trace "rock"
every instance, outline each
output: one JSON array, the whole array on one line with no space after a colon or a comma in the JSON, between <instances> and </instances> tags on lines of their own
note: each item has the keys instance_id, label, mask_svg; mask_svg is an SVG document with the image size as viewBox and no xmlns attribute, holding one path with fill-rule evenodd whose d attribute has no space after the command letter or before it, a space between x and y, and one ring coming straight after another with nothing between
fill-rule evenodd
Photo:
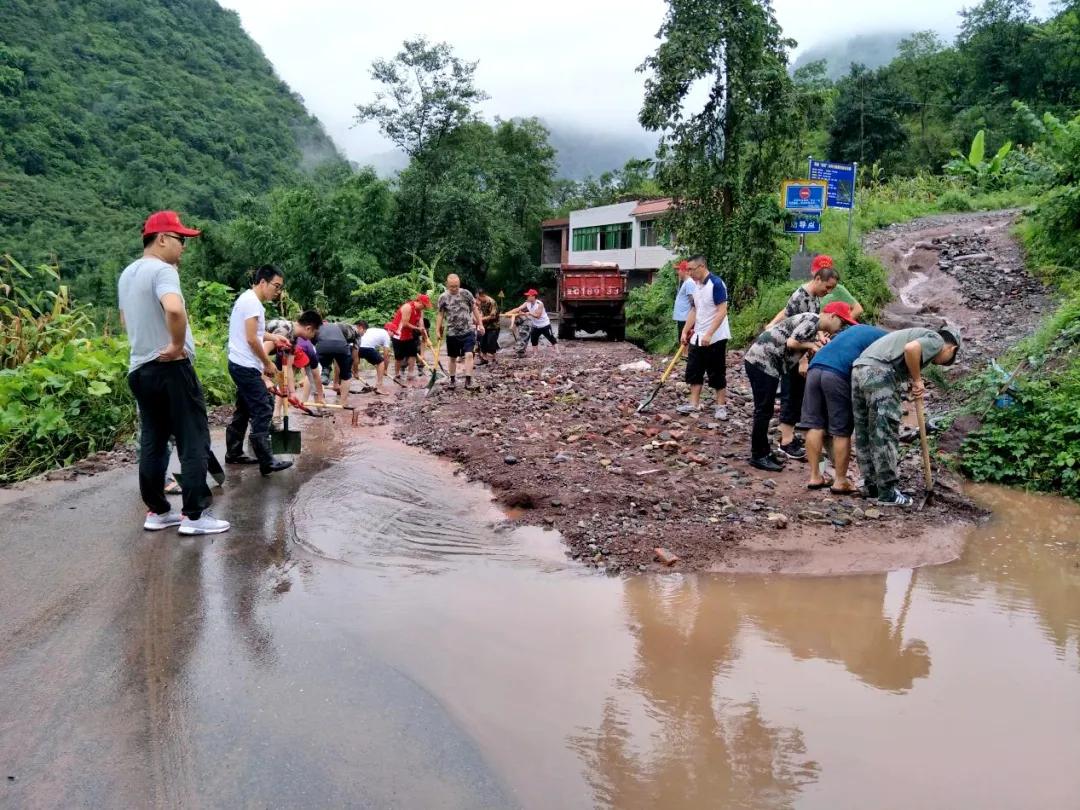
<instances>
[{"instance_id":1,"label":"rock","mask_svg":"<svg viewBox=\"0 0 1080 810\"><path fill-rule=\"evenodd\" d=\"M510 465L514 465L518 463L517 457L513 455L506 455L503 460L505 464Z\"/></svg>"},{"instance_id":2,"label":"rock","mask_svg":"<svg viewBox=\"0 0 1080 810\"><path fill-rule=\"evenodd\" d=\"M640 361L621 364L619 367L619 371L631 371L640 372L649 371L653 368L648 361L640 360Z\"/></svg>"},{"instance_id":3,"label":"rock","mask_svg":"<svg viewBox=\"0 0 1080 810\"><path fill-rule=\"evenodd\" d=\"M845 527L851 525L852 521L849 517L840 515L842 516L837 516L831 519L832 524L838 527Z\"/></svg>"},{"instance_id":4,"label":"rock","mask_svg":"<svg viewBox=\"0 0 1080 810\"><path fill-rule=\"evenodd\" d=\"M679 557L666 549L661 547L654 548L654 559L669 568L679 561Z\"/></svg>"},{"instance_id":5,"label":"rock","mask_svg":"<svg viewBox=\"0 0 1080 810\"><path fill-rule=\"evenodd\" d=\"M875 508L871 508L866 510L865 511L865 518L872 520L877 520L882 517L882 513L879 509Z\"/></svg>"},{"instance_id":6,"label":"rock","mask_svg":"<svg viewBox=\"0 0 1080 810\"><path fill-rule=\"evenodd\" d=\"M664 501L659 504L660 509L665 512L670 512L673 508L673 503L666 501Z\"/></svg>"},{"instance_id":7,"label":"rock","mask_svg":"<svg viewBox=\"0 0 1080 810\"><path fill-rule=\"evenodd\" d=\"M554 507L560 507L563 505L562 501L557 499L554 499L550 501L550 505Z\"/></svg>"},{"instance_id":8,"label":"rock","mask_svg":"<svg viewBox=\"0 0 1080 810\"><path fill-rule=\"evenodd\" d=\"M763 481L763 485L771 489L775 489L777 485L775 480L770 478Z\"/></svg>"},{"instance_id":9,"label":"rock","mask_svg":"<svg viewBox=\"0 0 1080 810\"><path fill-rule=\"evenodd\" d=\"M778 529L782 529L786 528L788 524L788 520L787 516L781 513L770 513L767 517L767 519L771 525Z\"/></svg>"},{"instance_id":10,"label":"rock","mask_svg":"<svg viewBox=\"0 0 1080 810\"><path fill-rule=\"evenodd\" d=\"M76 471L70 468L51 470L46 473L45 478L51 481L70 481L76 479Z\"/></svg>"}]
</instances>

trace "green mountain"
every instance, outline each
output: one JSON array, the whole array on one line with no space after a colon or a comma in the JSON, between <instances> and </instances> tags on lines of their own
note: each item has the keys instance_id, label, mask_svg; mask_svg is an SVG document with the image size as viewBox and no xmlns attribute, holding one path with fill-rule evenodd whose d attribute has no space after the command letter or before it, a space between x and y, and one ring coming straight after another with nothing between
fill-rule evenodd
<instances>
[{"instance_id":1,"label":"green mountain","mask_svg":"<svg viewBox=\"0 0 1080 810\"><path fill-rule=\"evenodd\" d=\"M111 295L111 278L140 248L138 225L150 210L172 207L193 221L222 220L234 214L242 198L297 179L321 164L345 165L318 121L308 114L301 99L276 77L268 60L242 29L237 15L208 0L1 0L0 5L0 251L32 264L57 257L66 277L78 276L76 291L103 301Z\"/></svg>"},{"instance_id":2,"label":"green mountain","mask_svg":"<svg viewBox=\"0 0 1080 810\"><path fill-rule=\"evenodd\" d=\"M792 71L815 61L827 60L827 74L830 79L836 80L847 74L852 64L861 64L873 69L887 65L897 55L899 42L912 34L908 31L893 31L869 34L861 34L846 39L817 44L809 47L799 55L792 65Z\"/></svg>"}]
</instances>

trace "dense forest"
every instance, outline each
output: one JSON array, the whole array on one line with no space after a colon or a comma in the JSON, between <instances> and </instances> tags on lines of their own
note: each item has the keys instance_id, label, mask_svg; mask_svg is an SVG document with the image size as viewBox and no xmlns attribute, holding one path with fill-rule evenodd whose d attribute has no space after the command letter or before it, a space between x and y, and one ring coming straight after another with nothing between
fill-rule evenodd
<instances>
[{"instance_id":1,"label":"dense forest","mask_svg":"<svg viewBox=\"0 0 1080 810\"><path fill-rule=\"evenodd\" d=\"M4 0L0 24L0 250L28 263L57 262L79 298L105 302L112 296L114 275L138 246L138 225L151 209L174 208L197 221L225 220L236 214L241 200L299 180L317 166L344 162L300 98L275 76L271 65L242 29L237 15L208 0Z\"/></svg>"}]
</instances>

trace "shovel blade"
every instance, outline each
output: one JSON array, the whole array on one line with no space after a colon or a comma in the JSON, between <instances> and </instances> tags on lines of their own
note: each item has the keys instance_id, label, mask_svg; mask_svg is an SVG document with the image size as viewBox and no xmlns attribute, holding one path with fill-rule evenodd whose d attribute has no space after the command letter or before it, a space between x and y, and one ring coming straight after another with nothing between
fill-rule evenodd
<instances>
[{"instance_id":1,"label":"shovel blade","mask_svg":"<svg viewBox=\"0 0 1080 810\"><path fill-rule=\"evenodd\" d=\"M279 454L298 455L301 451L301 435L300 431L285 430L271 432L271 449L274 454Z\"/></svg>"}]
</instances>

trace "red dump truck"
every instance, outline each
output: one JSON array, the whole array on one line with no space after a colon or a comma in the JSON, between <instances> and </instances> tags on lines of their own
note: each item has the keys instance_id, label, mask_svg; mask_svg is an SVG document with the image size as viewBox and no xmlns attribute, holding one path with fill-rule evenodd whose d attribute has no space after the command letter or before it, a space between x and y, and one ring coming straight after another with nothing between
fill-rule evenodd
<instances>
[{"instance_id":1,"label":"red dump truck","mask_svg":"<svg viewBox=\"0 0 1080 810\"><path fill-rule=\"evenodd\" d=\"M623 340L625 335L625 304L627 296L627 273L612 263L597 263L586 265L561 265L558 276L557 295L559 319L558 337L565 339L574 339L576 330L593 333L603 331L610 340Z\"/></svg>"}]
</instances>

